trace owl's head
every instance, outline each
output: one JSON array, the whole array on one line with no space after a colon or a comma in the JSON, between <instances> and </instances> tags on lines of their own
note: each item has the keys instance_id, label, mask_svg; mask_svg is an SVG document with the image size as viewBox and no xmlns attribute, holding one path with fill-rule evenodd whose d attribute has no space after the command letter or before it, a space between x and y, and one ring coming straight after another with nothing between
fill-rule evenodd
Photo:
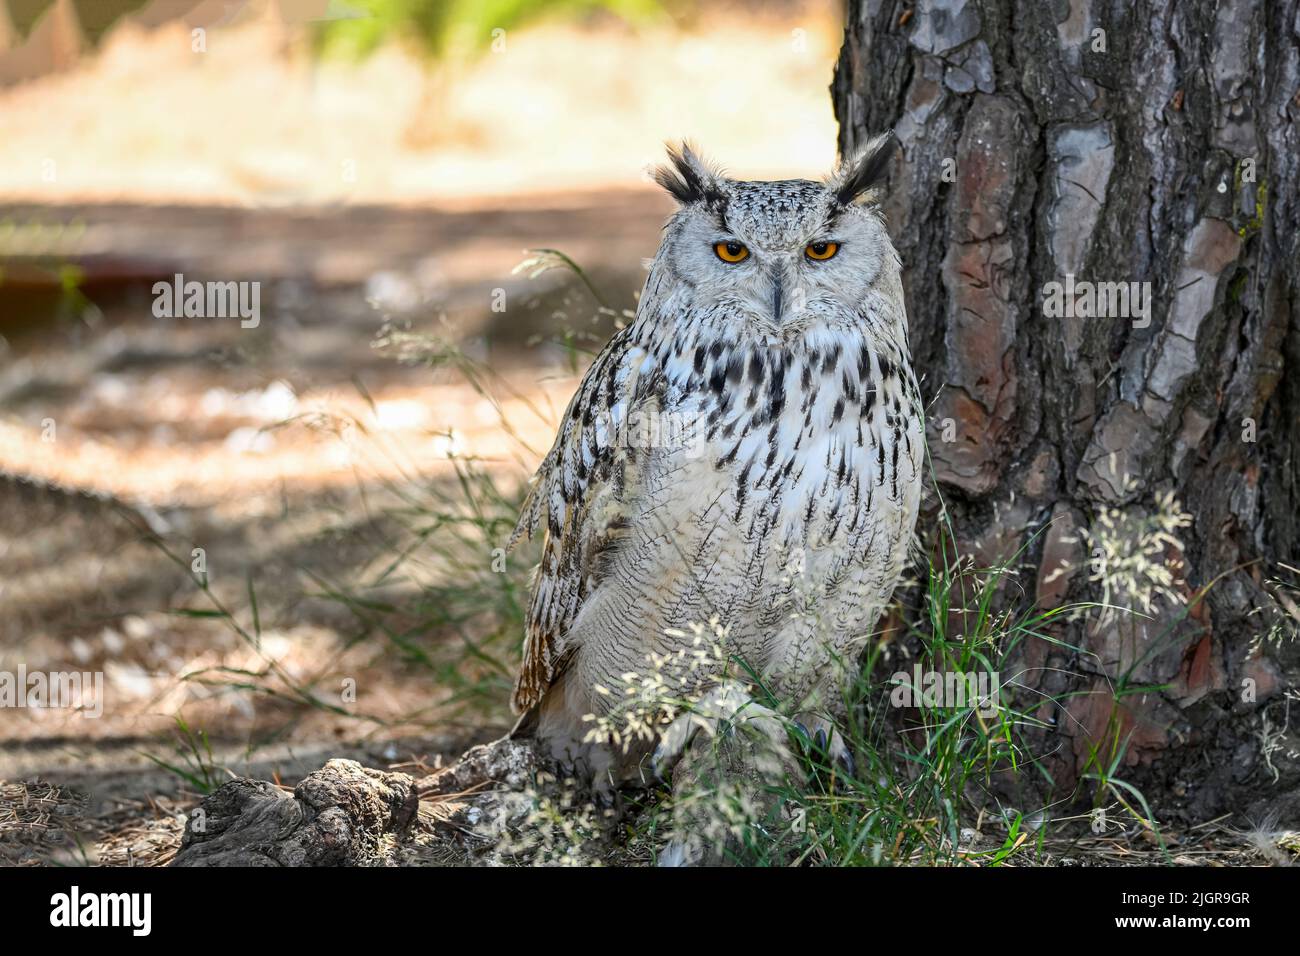
<instances>
[{"instance_id":1,"label":"owl's head","mask_svg":"<svg viewBox=\"0 0 1300 956\"><path fill-rule=\"evenodd\" d=\"M821 183L806 180L746 181L730 179L706 162L687 144L669 150L670 163L654 170L655 179L681 206L667 226L654 268L668 270L677 309L717 309L761 335L786 339L820 320L844 321L855 315L873 289L897 295L899 260L878 213L877 200L896 142L891 133L876 137Z\"/></svg>"}]
</instances>

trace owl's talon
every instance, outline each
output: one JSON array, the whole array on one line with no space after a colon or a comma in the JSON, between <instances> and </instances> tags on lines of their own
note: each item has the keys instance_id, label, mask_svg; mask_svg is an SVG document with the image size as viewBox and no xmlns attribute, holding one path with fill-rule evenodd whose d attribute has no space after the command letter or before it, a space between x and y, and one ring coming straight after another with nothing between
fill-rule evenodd
<instances>
[{"instance_id":1,"label":"owl's talon","mask_svg":"<svg viewBox=\"0 0 1300 956\"><path fill-rule=\"evenodd\" d=\"M678 761L692 744L700 731L706 731L712 739L731 740L737 736L743 724L774 741L785 741L788 723L769 709L753 701L746 689L735 683L726 683L714 689L695 704L692 710L675 718L661 735L651 758L651 768L657 780L664 784Z\"/></svg>"},{"instance_id":2,"label":"owl's talon","mask_svg":"<svg viewBox=\"0 0 1300 956\"><path fill-rule=\"evenodd\" d=\"M656 783L667 786L673 767L680 758L681 753L671 754L665 752L661 743L656 748L651 757L651 770Z\"/></svg>"},{"instance_id":3,"label":"owl's talon","mask_svg":"<svg viewBox=\"0 0 1300 956\"><path fill-rule=\"evenodd\" d=\"M816 728L812 733L804 729L807 756L814 762L833 768L837 775L843 778L850 779L854 777L856 766L854 758L842 735L830 721L820 717L812 716L794 720L791 723L802 730L808 724Z\"/></svg>"},{"instance_id":4,"label":"owl's talon","mask_svg":"<svg viewBox=\"0 0 1300 956\"><path fill-rule=\"evenodd\" d=\"M684 714L671 722L660 738L651 757L651 768L655 778L661 784L667 783L672 770L693 741L700 728L698 722L691 719L694 715Z\"/></svg>"},{"instance_id":5,"label":"owl's talon","mask_svg":"<svg viewBox=\"0 0 1300 956\"><path fill-rule=\"evenodd\" d=\"M651 756L650 766L654 780L661 785L665 785L669 782L668 777L671 771L672 767L668 765L670 755L665 751L661 742L655 749ZM678 753L672 761L674 763L681 757Z\"/></svg>"},{"instance_id":6,"label":"owl's talon","mask_svg":"<svg viewBox=\"0 0 1300 956\"><path fill-rule=\"evenodd\" d=\"M854 778L856 769L855 760L851 749L846 747L839 757L839 761L843 768L844 776L850 779Z\"/></svg>"}]
</instances>

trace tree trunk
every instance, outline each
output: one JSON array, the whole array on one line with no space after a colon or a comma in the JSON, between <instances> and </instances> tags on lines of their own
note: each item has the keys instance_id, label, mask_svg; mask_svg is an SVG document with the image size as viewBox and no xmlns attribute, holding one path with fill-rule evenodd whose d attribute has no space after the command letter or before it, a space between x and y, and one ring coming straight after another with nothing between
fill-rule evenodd
<instances>
[{"instance_id":1,"label":"tree trunk","mask_svg":"<svg viewBox=\"0 0 1300 956\"><path fill-rule=\"evenodd\" d=\"M1300 178L1300 17L1295 0L1052 0L850 0L846 34L832 89L843 152L892 127L902 143L885 210L902 259L914 357L927 408L933 469L961 551L984 565L1021 553L1019 589L1046 608L1086 599L1139 607L1153 595L1149 618L1095 609L1047 631L1076 650L1034 638L1021 648L1020 702L1047 694L1039 753L1059 795L1093 795L1099 767L1142 790L1161 819L1205 819L1230 810L1275 810L1297 819L1298 741L1287 720L1300 647L1300 465ZM1150 283L1149 313L1134 299L1091 297L1083 283ZM1152 527L1171 492L1192 521L1165 540ZM933 511L920 521L923 539L937 524Z\"/></svg>"}]
</instances>

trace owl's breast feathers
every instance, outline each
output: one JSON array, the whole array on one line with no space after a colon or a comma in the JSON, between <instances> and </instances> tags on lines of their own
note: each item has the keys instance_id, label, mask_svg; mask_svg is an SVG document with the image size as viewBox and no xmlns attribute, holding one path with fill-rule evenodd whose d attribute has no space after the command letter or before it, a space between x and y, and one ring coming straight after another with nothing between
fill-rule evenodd
<instances>
[{"instance_id":1,"label":"owl's breast feathers","mask_svg":"<svg viewBox=\"0 0 1300 956\"><path fill-rule=\"evenodd\" d=\"M688 459L714 477L716 499L681 502L687 524L706 509L724 509L709 531L785 550L797 548L833 553L835 567L846 566L868 548L879 549L879 575L895 574L910 537L918 498L922 442L918 390L902 341L873 332L874 322L825 329L789 347L725 340L706 321L676 324L677 332L655 333L665 325L642 318L614 336L591 366L566 412L555 443L536 475L510 544L546 524L542 555L527 617L523 664L512 701L519 712L537 704L574 649L568 642L570 625L599 581L601 553L629 529L650 474L660 479Z\"/></svg>"}]
</instances>

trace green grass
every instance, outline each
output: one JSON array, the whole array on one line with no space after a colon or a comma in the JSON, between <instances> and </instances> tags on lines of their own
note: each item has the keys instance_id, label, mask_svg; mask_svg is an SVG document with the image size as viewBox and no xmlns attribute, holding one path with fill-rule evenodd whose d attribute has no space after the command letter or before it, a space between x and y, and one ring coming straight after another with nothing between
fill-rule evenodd
<instances>
[{"instance_id":1,"label":"green grass","mask_svg":"<svg viewBox=\"0 0 1300 956\"><path fill-rule=\"evenodd\" d=\"M343 0L335 5L337 13L316 24L316 48L323 53L358 58L369 55L389 41L401 40L413 43L421 53L435 61L452 56L464 57L504 43L509 32L546 17L577 20L601 11L637 24L663 18L664 6L657 0Z\"/></svg>"},{"instance_id":2,"label":"green grass","mask_svg":"<svg viewBox=\"0 0 1300 956\"><path fill-rule=\"evenodd\" d=\"M178 715L174 718L176 725L176 738L173 749L175 755L168 759L146 752L142 753L148 760L184 781L200 794L209 794L229 777L216 764L206 731L192 729L182 716Z\"/></svg>"}]
</instances>

